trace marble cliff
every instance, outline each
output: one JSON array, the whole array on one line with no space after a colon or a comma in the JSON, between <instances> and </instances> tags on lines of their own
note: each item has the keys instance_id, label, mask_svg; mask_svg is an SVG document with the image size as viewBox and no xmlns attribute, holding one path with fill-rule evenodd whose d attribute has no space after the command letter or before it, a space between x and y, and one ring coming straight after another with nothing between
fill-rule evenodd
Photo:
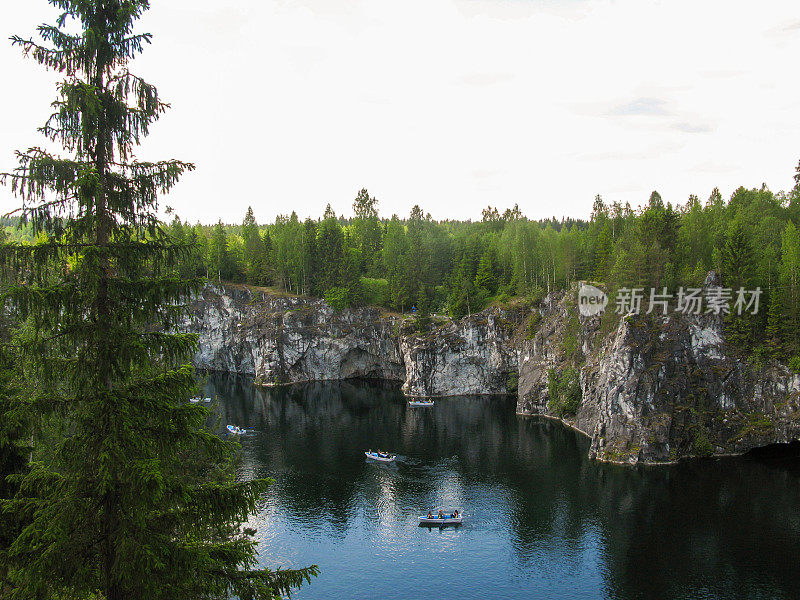
<instances>
[{"instance_id":1,"label":"marble cliff","mask_svg":"<svg viewBox=\"0 0 800 600\"><path fill-rule=\"evenodd\" d=\"M239 286L208 286L192 301L183 330L198 333L200 344L194 362L199 369L252 375L258 385L278 385L298 382L366 378L397 381L408 396L437 396L508 393L518 388L517 412L522 415L541 415L557 418L591 438L591 457L606 461L630 463L671 462L684 457L737 454L758 446L800 439L800 377L777 363L755 364L741 358L724 343L722 318L712 315L631 316L615 319L579 316L575 293L552 293L534 309L488 309L460 320L435 317L424 333L417 332L413 319L369 307L335 311L322 300L264 293ZM579 373L581 399L575 414L555 410L549 394L548 377L570 367Z\"/></svg>"},{"instance_id":2,"label":"marble cliff","mask_svg":"<svg viewBox=\"0 0 800 600\"><path fill-rule=\"evenodd\" d=\"M276 385L300 382L365 378L401 381L404 393L413 396L438 396L506 393L509 378L517 372L517 353L511 341L514 328L510 311L491 309L458 321L433 317L431 326L422 334L417 332L412 318L393 315L371 307L335 311L322 300L290 296L278 296L227 285L223 287L209 286L191 303L184 330L198 333L200 344L194 363L200 369L253 375L259 385Z\"/></svg>"}]
</instances>

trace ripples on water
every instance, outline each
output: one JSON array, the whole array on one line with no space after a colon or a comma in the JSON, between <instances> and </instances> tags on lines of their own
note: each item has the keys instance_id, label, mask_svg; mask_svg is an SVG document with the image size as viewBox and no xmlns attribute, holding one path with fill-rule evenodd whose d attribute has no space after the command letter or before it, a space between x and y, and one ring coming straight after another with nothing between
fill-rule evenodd
<instances>
[{"instance_id":1,"label":"ripples on water","mask_svg":"<svg viewBox=\"0 0 800 600\"><path fill-rule=\"evenodd\" d=\"M368 383L315 384L275 390L254 389L249 379L214 375L208 378L204 392L217 399L221 430L229 423L257 430L242 438L241 478L269 477L275 480L250 522L258 531L262 563L267 566L295 567L318 563L323 573L295 595L298 599L534 598L685 599L710 598L800 598L800 469L797 458L749 458L691 462L672 467L629 468L595 463L586 459L588 440L552 422L515 416L513 399L455 398L438 400L434 408L410 408L396 388ZM418 528L417 517L437 508L462 510L465 524L457 528ZM375 463L362 454L372 447L399 454L396 463Z\"/></svg>"}]
</instances>

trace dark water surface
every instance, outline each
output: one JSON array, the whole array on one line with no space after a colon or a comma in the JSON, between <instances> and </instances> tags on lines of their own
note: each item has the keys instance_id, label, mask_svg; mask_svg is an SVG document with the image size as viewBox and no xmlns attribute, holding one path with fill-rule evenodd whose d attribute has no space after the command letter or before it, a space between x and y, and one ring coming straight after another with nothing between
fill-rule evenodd
<instances>
[{"instance_id":1,"label":"dark water surface","mask_svg":"<svg viewBox=\"0 0 800 600\"><path fill-rule=\"evenodd\" d=\"M213 375L206 380L206 394L217 399L222 428L229 423L258 430L242 439L241 478L272 477L275 481L250 522L257 530L264 565L292 567L319 564L322 574L294 597L301 599L351 599L618 598L623 599L800 598L800 461L796 458L742 458L684 463L673 467L618 467L587 460L588 440L554 422L515 416L513 399L459 398L437 400L434 408L410 408L397 388L365 383L316 384L270 391L254 388L249 379ZM439 507L462 509L466 523L455 530L417 527L417 516ZM399 454L397 464L379 464L366 460L364 450L380 448Z\"/></svg>"}]
</instances>

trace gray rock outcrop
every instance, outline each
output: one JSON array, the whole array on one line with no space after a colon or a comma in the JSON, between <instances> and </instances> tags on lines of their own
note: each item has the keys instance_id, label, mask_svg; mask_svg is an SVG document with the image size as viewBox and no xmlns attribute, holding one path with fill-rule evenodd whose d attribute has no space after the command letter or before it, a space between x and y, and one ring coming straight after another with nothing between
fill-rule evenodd
<instances>
[{"instance_id":1,"label":"gray rock outcrop","mask_svg":"<svg viewBox=\"0 0 800 600\"><path fill-rule=\"evenodd\" d=\"M601 460L626 463L669 463L684 457L738 454L756 447L800 439L800 377L778 363L747 360L725 343L723 318L713 314L687 315L679 313L617 317L581 317L574 293L550 293L535 310L491 308L460 320L434 316L421 334L413 319L368 307L335 311L322 300L271 294L236 285L208 286L193 300L182 330L199 333L200 345L194 361L199 369L252 375L258 385L268 385L359 378L397 381L408 396L439 396L507 393L519 385L517 413L557 418L591 438L590 456ZM549 377L569 369L579 373L580 398L575 410L566 414L550 399Z\"/></svg>"},{"instance_id":2,"label":"gray rock outcrop","mask_svg":"<svg viewBox=\"0 0 800 600\"><path fill-rule=\"evenodd\" d=\"M508 378L516 373L517 354L510 342L514 325L503 310L494 309L457 321L437 317L423 334L416 332L413 318L389 314L371 307L335 311L322 300L270 294L251 290L243 286L226 285L206 287L190 304L190 310L182 329L199 335L199 350L193 360L199 369L254 375L256 384L271 385L356 378L403 381L403 391L410 396L437 396L505 393Z\"/></svg>"},{"instance_id":3,"label":"gray rock outcrop","mask_svg":"<svg viewBox=\"0 0 800 600\"><path fill-rule=\"evenodd\" d=\"M684 457L740 454L755 447L800 439L800 377L774 361L762 364L742 358L724 342L722 317L712 314L688 315L680 313L628 316L608 319L580 317L574 294L551 294L543 304L541 325L533 339L526 341L521 348L518 413L556 416L592 438L590 456L601 460L630 463L671 462ZM560 415L548 394L549 373L557 374L570 366L580 370L581 404L574 415Z\"/></svg>"}]
</instances>

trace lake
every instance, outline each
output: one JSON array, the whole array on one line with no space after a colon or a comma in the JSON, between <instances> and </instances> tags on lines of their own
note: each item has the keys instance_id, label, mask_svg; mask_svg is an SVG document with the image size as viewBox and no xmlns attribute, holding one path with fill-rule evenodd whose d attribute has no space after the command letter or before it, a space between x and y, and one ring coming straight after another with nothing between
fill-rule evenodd
<instances>
[{"instance_id":1,"label":"lake","mask_svg":"<svg viewBox=\"0 0 800 600\"><path fill-rule=\"evenodd\" d=\"M396 386L362 382L310 384L278 389L255 388L249 378L211 374L205 381L205 395L215 398L221 432L228 423L257 430L242 438L241 478L270 477L275 481L249 522L257 528L261 561L268 567L320 565L321 574L292 597L302 600L320 599L513 598L527 599L582 598L623 599L800 598L800 458L788 452L728 459L692 461L669 467L622 467L588 460L588 439L550 420L516 416L514 398L469 397L437 399L433 408L411 408ZM462 510L465 523L457 528L419 528L416 517L438 508ZM376 463L365 458L364 450L379 448L399 455L396 463Z\"/></svg>"}]
</instances>

